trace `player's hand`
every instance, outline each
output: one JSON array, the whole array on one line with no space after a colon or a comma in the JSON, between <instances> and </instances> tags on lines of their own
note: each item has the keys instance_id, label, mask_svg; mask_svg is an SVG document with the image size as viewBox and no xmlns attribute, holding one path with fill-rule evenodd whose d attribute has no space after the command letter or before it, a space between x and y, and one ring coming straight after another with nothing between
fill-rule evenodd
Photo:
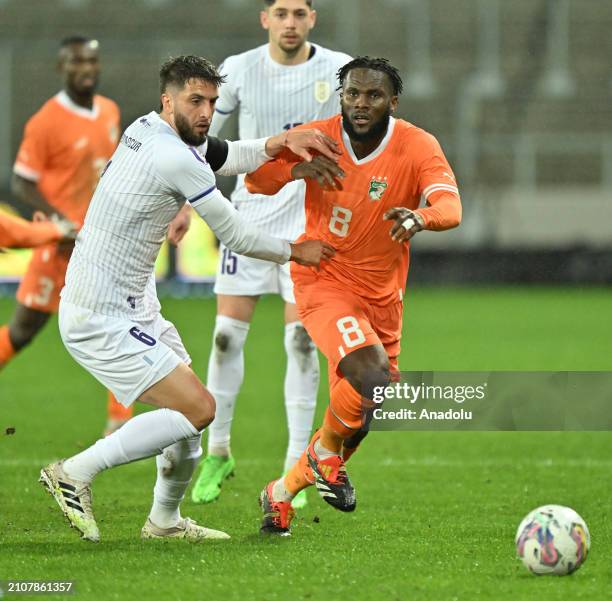
<instances>
[{"instance_id":1,"label":"player's hand","mask_svg":"<svg viewBox=\"0 0 612 601\"><path fill-rule=\"evenodd\" d=\"M66 219L54 215L49 219L56 227L62 235L62 239L59 243L67 243L70 247L76 239L78 233L78 229L76 225L72 222ZM36 219L36 213L34 217Z\"/></svg>"},{"instance_id":2,"label":"player's hand","mask_svg":"<svg viewBox=\"0 0 612 601\"><path fill-rule=\"evenodd\" d=\"M329 260L335 253L335 249L327 243L317 240L308 240L291 244L291 255L289 259L301 265L318 267L322 260Z\"/></svg>"},{"instance_id":3,"label":"player's hand","mask_svg":"<svg viewBox=\"0 0 612 601\"><path fill-rule=\"evenodd\" d=\"M292 152L307 161L312 161L314 153L323 155L331 160L336 162L341 154L340 145L336 141L317 129L299 129L295 130L289 130L281 134L268 138L266 142L265 149L267 155L273 157L281 152L283 148L287 148Z\"/></svg>"},{"instance_id":4,"label":"player's hand","mask_svg":"<svg viewBox=\"0 0 612 601\"><path fill-rule=\"evenodd\" d=\"M286 137L285 146L295 154L301 157L307 161L312 161L314 157L310 150L315 151L333 161L336 162L342 153L338 143L330 137L317 129L301 129L299 130L289 130Z\"/></svg>"},{"instance_id":5,"label":"player's hand","mask_svg":"<svg viewBox=\"0 0 612 601\"><path fill-rule=\"evenodd\" d=\"M342 184L340 180L345 174L338 164L324 156L320 155L313 158L310 162L306 161L295 165L291 172L293 179L305 179L307 178L316 179L321 187L328 189L333 189L342 190Z\"/></svg>"},{"instance_id":6,"label":"player's hand","mask_svg":"<svg viewBox=\"0 0 612 601\"><path fill-rule=\"evenodd\" d=\"M34 211L32 218L33 223L50 222L54 225L61 235L63 237L59 240L60 250L63 253L65 245L67 248L67 252L71 252L78 233L78 227L71 221L57 214L54 214L49 217L41 211Z\"/></svg>"},{"instance_id":7,"label":"player's hand","mask_svg":"<svg viewBox=\"0 0 612 601\"><path fill-rule=\"evenodd\" d=\"M179 212L169 225L167 236L167 241L176 246L177 246L186 234L191 224L191 209L189 205L185 204L183 208Z\"/></svg>"},{"instance_id":8,"label":"player's hand","mask_svg":"<svg viewBox=\"0 0 612 601\"><path fill-rule=\"evenodd\" d=\"M384 215L384 220L391 220L395 221L390 231L390 235L393 241L401 243L408 241L419 231L424 230L424 220L419 214L409 209L401 207L396 207L388 210Z\"/></svg>"}]
</instances>

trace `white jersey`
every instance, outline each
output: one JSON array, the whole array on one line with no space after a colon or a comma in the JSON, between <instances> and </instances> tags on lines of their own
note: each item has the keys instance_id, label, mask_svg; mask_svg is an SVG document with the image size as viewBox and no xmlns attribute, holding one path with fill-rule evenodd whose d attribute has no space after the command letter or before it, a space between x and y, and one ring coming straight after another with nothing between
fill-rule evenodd
<instances>
[{"instance_id":1,"label":"white jersey","mask_svg":"<svg viewBox=\"0 0 612 601\"><path fill-rule=\"evenodd\" d=\"M226 83L222 84L210 133L215 136L229 115L238 107L239 113L239 139L247 139L271 136L302 123L328 118L339 112L339 97L336 89L338 85L336 76L338 69L351 60L350 56L312 44L314 54L305 63L289 66L279 64L270 57L269 45L265 44L247 52L227 58L221 66L220 71L226 78ZM260 227L272 235L294 240L305 230L304 203L305 185L303 181L291 182L273 197L249 194L244 185L244 176L239 176L236 187L231 197L234 204L247 221Z\"/></svg>"},{"instance_id":2,"label":"white jersey","mask_svg":"<svg viewBox=\"0 0 612 601\"><path fill-rule=\"evenodd\" d=\"M153 320L160 309L155 292L154 265L169 225L185 202L189 201L222 241L236 252L283 263L289 258L290 250L287 242L266 236L243 222L230 204L216 188L215 175L205 158L207 144L195 149L184 143L172 127L154 111L130 124L121 138L120 143L104 171L91 202L68 267L62 299L70 303L106 315L140 321ZM219 173L231 163L238 172L253 169L265 162L265 140L230 143L228 156Z\"/></svg>"}]
</instances>

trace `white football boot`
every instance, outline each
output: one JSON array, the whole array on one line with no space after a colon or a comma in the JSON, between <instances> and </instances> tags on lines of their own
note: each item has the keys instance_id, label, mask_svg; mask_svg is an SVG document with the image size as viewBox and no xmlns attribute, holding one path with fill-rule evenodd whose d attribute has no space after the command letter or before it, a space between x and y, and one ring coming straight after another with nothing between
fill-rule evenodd
<instances>
[{"instance_id":1,"label":"white football boot","mask_svg":"<svg viewBox=\"0 0 612 601\"><path fill-rule=\"evenodd\" d=\"M175 538L184 539L196 542L204 540L225 540L230 539L229 535L221 531L207 528L199 525L190 518L186 517L180 519L176 526L168 528L161 528L157 526L148 518L141 531L141 538L145 539L164 538Z\"/></svg>"},{"instance_id":2,"label":"white football boot","mask_svg":"<svg viewBox=\"0 0 612 601\"><path fill-rule=\"evenodd\" d=\"M81 532L83 538L98 543L100 539L99 531L92 510L92 496L90 484L72 479L63 470L63 460L49 465L41 470L39 480L50 494L54 497L60 508L72 527Z\"/></svg>"}]
</instances>

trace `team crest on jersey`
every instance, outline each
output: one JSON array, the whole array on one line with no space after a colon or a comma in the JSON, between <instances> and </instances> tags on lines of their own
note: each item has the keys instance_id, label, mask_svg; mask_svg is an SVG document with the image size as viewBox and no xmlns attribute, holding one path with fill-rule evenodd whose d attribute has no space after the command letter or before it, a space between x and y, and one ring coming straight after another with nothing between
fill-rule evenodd
<instances>
[{"instance_id":1,"label":"team crest on jersey","mask_svg":"<svg viewBox=\"0 0 612 601\"><path fill-rule=\"evenodd\" d=\"M369 196L372 201L377 201L381 199L386 190L388 186L387 179L386 177L372 177L369 188Z\"/></svg>"},{"instance_id":2,"label":"team crest on jersey","mask_svg":"<svg viewBox=\"0 0 612 601\"><path fill-rule=\"evenodd\" d=\"M315 95L315 99L320 103L324 103L330 98L331 94L331 84L327 81L320 80L315 82L315 87L314 91Z\"/></svg>"}]
</instances>

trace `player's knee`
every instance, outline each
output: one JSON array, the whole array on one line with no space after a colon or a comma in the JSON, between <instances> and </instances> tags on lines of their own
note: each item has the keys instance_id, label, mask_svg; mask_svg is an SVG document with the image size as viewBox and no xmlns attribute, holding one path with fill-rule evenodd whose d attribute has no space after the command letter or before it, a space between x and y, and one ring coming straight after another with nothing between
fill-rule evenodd
<instances>
[{"instance_id":1,"label":"player's knee","mask_svg":"<svg viewBox=\"0 0 612 601\"><path fill-rule=\"evenodd\" d=\"M214 419L215 416L216 404L213 396L208 393L203 395L198 400L195 407L195 415L196 423L193 424L197 429L201 431L210 425Z\"/></svg>"},{"instance_id":2,"label":"player's knee","mask_svg":"<svg viewBox=\"0 0 612 601\"><path fill-rule=\"evenodd\" d=\"M229 357L234 356L242 351L246 337L242 331L226 325L224 325L215 329L213 342L215 352L218 358L222 360Z\"/></svg>"},{"instance_id":3,"label":"player's knee","mask_svg":"<svg viewBox=\"0 0 612 601\"><path fill-rule=\"evenodd\" d=\"M288 330L285 339L285 349L288 355L294 356L297 361L301 371L305 372L313 366L313 355L315 352L315 346L306 329L301 324L297 324Z\"/></svg>"},{"instance_id":4,"label":"player's knee","mask_svg":"<svg viewBox=\"0 0 612 601\"><path fill-rule=\"evenodd\" d=\"M231 333L226 331L220 330L215 333L214 342L215 348L218 353L223 354L227 353L230 347L231 339Z\"/></svg>"},{"instance_id":5,"label":"player's knee","mask_svg":"<svg viewBox=\"0 0 612 601\"><path fill-rule=\"evenodd\" d=\"M348 363L345 365L341 364L342 371L354 388L367 398L372 398L374 387L386 387L390 381L390 363L386 353L371 352L355 361Z\"/></svg>"},{"instance_id":6,"label":"player's knee","mask_svg":"<svg viewBox=\"0 0 612 601\"><path fill-rule=\"evenodd\" d=\"M198 386L189 391L184 392L185 396L182 405L182 412L197 430L202 431L214 420L216 406L214 398L210 392L204 386Z\"/></svg>"}]
</instances>

